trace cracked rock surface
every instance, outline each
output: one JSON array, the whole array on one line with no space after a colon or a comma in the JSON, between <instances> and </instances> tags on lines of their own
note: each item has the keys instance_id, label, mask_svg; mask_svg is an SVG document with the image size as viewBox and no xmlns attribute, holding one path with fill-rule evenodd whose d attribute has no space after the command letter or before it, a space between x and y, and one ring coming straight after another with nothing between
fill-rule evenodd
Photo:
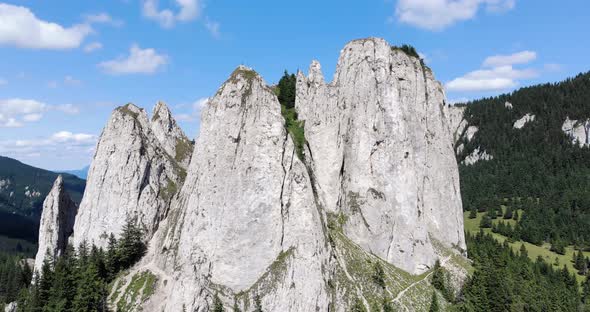
<instances>
[{"instance_id":1,"label":"cracked rock surface","mask_svg":"<svg viewBox=\"0 0 590 312\"><path fill-rule=\"evenodd\" d=\"M166 150L180 137L185 137L177 127L170 131L161 131L160 121L168 117L169 112L163 103L158 103L155 112L161 116L151 124L145 111L132 104L116 108L101 135L96 150L89 172L86 187L74 228L73 243L77 247L82 241L102 247L106 246L108 236L112 233L117 237L127 220L135 222L145 230L146 239L150 238L166 214L173 196L182 185L186 173L184 167ZM176 126L175 122L168 120L169 125Z\"/></svg>"},{"instance_id":2,"label":"cracked rock surface","mask_svg":"<svg viewBox=\"0 0 590 312\"><path fill-rule=\"evenodd\" d=\"M345 214L348 220L344 226L346 235L366 250L411 273L422 273L434 264L436 256L430 240L434 238L450 246L465 248L458 170L453 151L453 142L444 113L444 92L441 84L434 79L432 72L417 59L391 47L383 39L366 39L351 42L342 51L333 82L325 83L318 62L311 63L308 78L300 72L298 76L296 106L301 119L305 121L305 131L321 204L328 212Z\"/></svg>"},{"instance_id":3,"label":"cracked rock surface","mask_svg":"<svg viewBox=\"0 0 590 312\"><path fill-rule=\"evenodd\" d=\"M372 302L397 299L396 307L412 311L413 307L402 303L406 296L425 296L413 305L427 307L432 290L409 274L425 273L440 258L451 259L451 253L460 258L465 246L458 171L453 149L453 137L444 106L444 90L424 64L378 38L351 41L342 51L333 82L325 83L319 62L312 62L308 76L298 72L295 107L304 130L306 143L301 154L297 152L274 92L255 71L242 65L236 69L203 109L200 131L188 163L175 158L179 146L171 144L181 137L167 109L157 106L151 122L140 108L129 105L115 111L101 137L90 172L87 189L76 223L74 239L101 242L103 232L119 232L126 217L134 217L149 231L149 252L131 272L149 271L157 276L158 284L152 297L141 304L144 311L211 311L214 297L218 296L227 310L236 305L243 311L252 311L257 296L264 311L348 311L358 299L368 310ZM377 263L387 272L388 286L375 288L373 277ZM169 189L169 181L174 182L175 189Z\"/></svg>"},{"instance_id":4,"label":"cracked rock surface","mask_svg":"<svg viewBox=\"0 0 590 312\"><path fill-rule=\"evenodd\" d=\"M61 174L55 181L51 190L44 201L42 213L40 221L39 238L39 244L38 251L36 255L34 268L35 272L40 273L45 259L57 259L65 250L68 243L68 237L72 234L75 220L78 208L75 202L71 200L65 189Z\"/></svg>"}]
</instances>

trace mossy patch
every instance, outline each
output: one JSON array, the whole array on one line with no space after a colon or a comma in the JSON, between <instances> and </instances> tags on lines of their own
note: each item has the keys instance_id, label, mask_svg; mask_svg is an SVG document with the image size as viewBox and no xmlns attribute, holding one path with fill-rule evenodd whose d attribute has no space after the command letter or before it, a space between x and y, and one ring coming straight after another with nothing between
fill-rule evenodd
<instances>
[{"instance_id":1,"label":"mossy patch","mask_svg":"<svg viewBox=\"0 0 590 312\"><path fill-rule=\"evenodd\" d=\"M134 118L134 119L138 119L139 114L136 112L130 109L130 106L134 105L131 103L129 103L125 105L117 108L117 109L121 114L128 115Z\"/></svg>"},{"instance_id":2,"label":"mossy patch","mask_svg":"<svg viewBox=\"0 0 590 312\"><path fill-rule=\"evenodd\" d=\"M144 271L140 273L136 273L132 278L131 281L127 286L124 292L120 297L116 305L117 307L117 311L127 312L137 310L140 304L146 300L152 295L154 294L157 281L157 277L149 271Z\"/></svg>"},{"instance_id":3,"label":"mossy patch","mask_svg":"<svg viewBox=\"0 0 590 312\"><path fill-rule=\"evenodd\" d=\"M161 190L162 198L163 198L167 201L168 201L175 195L178 190L177 184L168 178L167 179L167 183L165 188Z\"/></svg>"},{"instance_id":4,"label":"mossy patch","mask_svg":"<svg viewBox=\"0 0 590 312\"><path fill-rule=\"evenodd\" d=\"M186 159L192 154L193 150L193 144L189 141L185 139L177 139L176 144L176 149L175 147L176 153L175 158L176 162L180 163Z\"/></svg>"},{"instance_id":5,"label":"mossy patch","mask_svg":"<svg viewBox=\"0 0 590 312\"><path fill-rule=\"evenodd\" d=\"M304 121L298 120L298 116L295 108L287 108L283 105L281 105L281 112L285 120L285 127L290 135L294 143L296 150L296 152L300 160L304 161L304 148L306 143L304 125Z\"/></svg>"},{"instance_id":6,"label":"mossy patch","mask_svg":"<svg viewBox=\"0 0 590 312\"><path fill-rule=\"evenodd\" d=\"M288 268L288 260L294 255L294 249L292 248L281 252L273 262L266 270L264 274L248 289L235 295L236 300L244 303L246 310L250 303L248 298L253 298L255 294L259 294L270 293L283 280Z\"/></svg>"}]
</instances>

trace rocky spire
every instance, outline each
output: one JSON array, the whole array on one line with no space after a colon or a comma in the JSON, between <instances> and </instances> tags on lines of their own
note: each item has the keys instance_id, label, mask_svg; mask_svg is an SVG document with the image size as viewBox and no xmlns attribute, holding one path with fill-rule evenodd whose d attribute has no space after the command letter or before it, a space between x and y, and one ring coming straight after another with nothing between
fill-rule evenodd
<instances>
[{"instance_id":1,"label":"rocky spire","mask_svg":"<svg viewBox=\"0 0 590 312\"><path fill-rule=\"evenodd\" d=\"M133 220L145 230L146 238L150 238L161 220L166 214L172 198L183 183L186 171L166 150L165 146L173 146L174 137L161 133L161 142L153 130L145 111L130 103L114 110L98 142L96 152L89 171L86 188L75 226L74 242L76 246L83 241L103 247L110 232L118 235L127 220ZM162 120L166 119L169 124L175 125L164 105L156 110ZM159 129L158 125L153 127Z\"/></svg>"},{"instance_id":2,"label":"rocky spire","mask_svg":"<svg viewBox=\"0 0 590 312\"><path fill-rule=\"evenodd\" d=\"M148 186L161 189L166 180L150 178L153 172L164 173L173 180L158 146L165 151L142 113L131 107L122 109L134 112L131 117L115 112L100 141L81 210L80 229L95 224L103 226L85 237L98 237L131 210L164 218L153 235L147 255L119 285L129 285L135 275L148 271L158 280L153 297L139 303L144 311L193 310L208 310L217 295L227 309L236 304L243 311L251 311L256 297L265 311L349 311L351 306L361 304L369 311L373 303L388 301L398 310L408 310L407 302L428 302L433 290L426 280L429 275L410 276L428 271L439 257L443 266L453 266L452 274L466 270L453 264L465 250L457 163L453 151L453 141L444 112L444 91L428 68L417 58L376 38L352 41L342 51L334 81L325 83L319 62L313 62L308 78L298 73L296 108L298 115L282 110L275 94L253 69L241 66L236 69L203 110L200 130L184 184L166 214L166 205L160 205L159 191L144 193ZM300 142L296 150L292 135ZM138 206L135 198L144 198ZM115 300L126 300L122 294ZM381 281L375 284L376 273Z\"/></svg>"},{"instance_id":3,"label":"rocky spire","mask_svg":"<svg viewBox=\"0 0 590 312\"><path fill-rule=\"evenodd\" d=\"M40 273L44 260L47 258L56 259L62 254L67 246L69 237L72 233L78 208L76 204L71 200L65 189L61 174L55 181L51 190L44 201L40 223L39 236L39 246L35 261L35 271Z\"/></svg>"},{"instance_id":4,"label":"rocky spire","mask_svg":"<svg viewBox=\"0 0 590 312\"><path fill-rule=\"evenodd\" d=\"M320 201L328 212L346 215L344 230L349 238L366 250L411 273L421 273L431 268L437 257L434 244L439 242L448 247L465 248L458 170L453 151L453 142L444 113L444 91L440 83L435 80L430 69L416 57L390 45L382 39L370 38L350 42L342 51L336 71L334 83L326 84L321 82L318 62L311 63L309 77L298 75L296 106L300 119L305 121L305 135L309 148Z\"/></svg>"},{"instance_id":5,"label":"rocky spire","mask_svg":"<svg viewBox=\"0 0 590 312\"><path fill-rule=\"evenodd\" d=\"M152 131L167 153L172 156L179 165L186 169L189 164L193 150L193 143L189 140L173 118L167 105L163 102L159 101L154 108L152 118L150 123Z\"/></svg>"}]
</instances>

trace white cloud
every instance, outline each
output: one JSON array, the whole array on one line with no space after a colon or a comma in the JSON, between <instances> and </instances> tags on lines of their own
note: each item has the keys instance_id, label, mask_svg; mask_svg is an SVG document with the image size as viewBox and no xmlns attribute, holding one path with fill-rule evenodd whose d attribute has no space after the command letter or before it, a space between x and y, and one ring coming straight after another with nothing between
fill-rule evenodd
<instances>
[{"instance_id":1,"label":"white cloud","mask_svg":"<svg viewBox=\"0 0 590 312\"><path fill-rule=\"evenodd\" d=\"M72 104L63 104L59 105L53 106L53 109L57 110L70 115L75 115L79 113L80 111L80 109Z\"/></svg>"},{"instance_id":2,"label":"white cloud","mask_svg":"<svg viewBox=\"0 0 590 312\"><path fill-rule=\"evenodd\" d=\"M205 24L204 24L206 28L210 33L213 37L218 38L220 37L220 24L207 18L205 21Z\"/></svg>"},{"instance_id":3,"label":"white cloud","mask_svg":"<svg viewBox=\"0 0 590 312\"><path fill-rule=\"evenodd\" d=\"M81 85L82 82L81 81L76 79L69 75L64 78L64 84L67 86L77 86Z\"/></svg>"},{"instance_id":4,"label":"white cloud","mask_svg":"<svg viewBox=\"0 0 590 312\"><path fill-rule=\"evenodd\" d=\"M93 31L89 24L80 24L69 27L64 27L58 24L42 20L38 18L26 7L10 5L11 4L0 3L0 45L9 45L21 48L42 49L70 49L79 47L85 38Z\"/></svg>"},{"instance_id":5,"label":"white cloud","mask_svg":"<svg viewBox=\"0 0 590 312\"><path fill-rule=\"evenodd\" d=\"M92 42L84 46L84 52L89 53L93 52L102 48L103 47L102 43L98 42Z\"/></svg>"},{"instance_id":6,"label":"white cloud","mask_svg":"<svg viewBox=\"0 0 590 312\"><path fill-rule=\"evenodd\" d=\"M8 99L0 100L0 127L22 127L25 122L32 122L37 121L42 118L42 113L47 109L47 104L33 100L14 98L12 99Z\"/></svg>"},{"instance_id":7,"label":"white cloud","mask_svg":"<svg viewBox=\"0 0 590 312\"><path fill-rule=\"evenodd\" d=\"M98 137L95 135L84 133L73 133L69 131L60 131L46 137L31 139L10 140L0 141L0 154L10 157L19 158L53 157L57 155L62 158L76 156L80 155L85 159L91 155L95 148ZM62 155L59 153L65 153Z\"/></svg>"},{"instance_id":8,"label":"white cloud","mask_svg":"<svg viewBox=\"0 0 590 312\"><path fill-rule=\"evenodd\" d=\"M191 104L191 107L192 111L188 113L180 114L176 114L176 119L180 121L186 121L188 122L196 120L200 118L201 111L206 107L210 100L210 98L201 98Z\"/></svg>"},{"instance_id":9,"label":"white cloud","mask_svg":"<svg viewBox=\"0 0 590 312\"><path fill-rule=\"evenodd\" d=\"M514 64L526 64L536 59L537 53L530 51L523 51L509 55L497 55L486 58L482 65L485 67L492 67L483 69L476 70L454 79L446 83L447 90L452 91L495 91L513 88L519 85L519 81L539 77L539 72L533 68L517 69L512 66Z\"/></svg>"},{"instance_id":10,"label":"white cloud","mask_svg":"<svg viewBox=\"0 0 590 312\"><path fill-rule=\"evenodd\" d=\"M483 65L485 67L494 67L510 65L521 64L525 64L529 63L537 58L536 52L532 51L522 51L513 54L507 55L496 55L488 57L484 60Z\"/></svg>"},{"instance_id":11,"label":"white cloud","mask_svg":"<svg viewBox=\"0 0 590 312\"><path fill-rule=\"evenodd\" d=\"M143 14L146 18L151 19L159 23L163 28L171 28L178 22L187 22L195 19L199 17L201 9L199 0L174 0L179 8L176 13L169 9L159 9L158 4L158 0L143 0Z\"/></svg>"},{"instance_id":12,"label":"white cloud","mask_svg":"<svg viewBox=\"0 0 590 312\"><path fill-rule=\"evenodd\" d=\"M163 54L158 54L156 50L149 48L145 49L141 49L138 45L134 44L130 49L130 54L125 57L120 57L114 60L106 61L97 65L106 72L113 75L132 74L153 74L168 63L168 56Z\"/></svg>"},{"instance_id":13,"label":"white cloud","mask_svg":"<svg viewBox=\"0 0 590 312\"><path fill-rule=\"evenodd\" d=\"M483 6L488 12L499 12L512 9L515 5L515 0L398 0L395 13L400 22L429 30L441 30L457 22L468 20L474 18L479 10Z\"/></svg>"},{"instance_id":14,"label":"white cloud","mask_svg":"<svg viewBox=\"0 0 590 312\"><path fill-rule=\"evenodd\" d=\"M50 105L36 100L28 99L13 98L11 99L0 99L0 128L22 127L27 123L36 122L42 119L44 113L51 110L54 111L59 111L70 115L79 113L79 108L71 104L55 105Z\"/></svg>"},{"instance_id":15,"label":"white cloud","mask_svg":"<svg viewBox=\"0 0 590 312\"><path fill-rule=\"evenodd\" d=\"M123 25L123 21L116 19L112 18L109 14L103 12L103 13L85 15L85 21L89 24L107 24L112 26L119 27Z\"/></svg>"}]
</instances>

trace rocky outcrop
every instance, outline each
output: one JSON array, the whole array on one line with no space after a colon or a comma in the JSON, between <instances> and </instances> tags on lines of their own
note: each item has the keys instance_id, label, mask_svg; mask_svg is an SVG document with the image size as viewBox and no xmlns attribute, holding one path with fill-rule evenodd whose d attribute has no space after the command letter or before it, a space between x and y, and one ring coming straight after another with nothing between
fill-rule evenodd
<instances>
[{"instance_id":1,"label":"rocky outcrop","mask_svg":"<svg viewBox=\"0 0 590 312\"><path fill-rule=\"evenodd\" d=\"M243 66L236 69L202 111L201 126L184 183L154 233L147 256L124 277L115 282L111 302L126 301L125 293L134 291L142 296L147 292L131 285L143 276L153 276L155 292L143 302L126 302L133 306L140 304L143 311L211 311L215 297L220 298L227 311L235 305L242 311L253 311L257 300L264 311L349 311L353 304L362 304L367 310L386 301L401 310L427 310L433 289L428 282L429 275L412 276L429 270L438 258L446 266L454 266L454 259L461 259L465 248L458 171L453 151L453 141L444 110L444 91L431 72L419 59L391 46L381 39L351 41L342 52L333 83L324 82L319 63L313 62L308 76L298 73L296 107L299 120L287 128L282 109L275 94L255 71ZM111 134L151 142L150 133L136 132L133 120L115 112L101 139L89 178L89 188L93 183L95 165L102 170L111 165L107 156L118 154L111 162L121 164L120 158L131 157L130 166L117 168L119 172L137 172L144 155L161 155L150 150L155 144L145 144L144 152L102 152L104 142L115 142ZM151 212L161 197L149 194L143 206L127 206L112 213L121 218L129 211ZM123 184L113 172L107 176L106 193ZM96 204L87 203L100 216L99 195L89 191ZM296 131L305 137L304 145L295 144L292 135ZM376 272L382 272L383 286L374 282ZM134 197L146 196L135 188L127 187ZM140 128L146 129L142 114L137 112ZM157 157L150 164L167 164ZM90 224L91 217L85 217L80 224ZM135 180L127 179L125 185L134 185ZM154 188L163 180L153 179Z\"/></svg>"},{"instance_id":2,"label":"rocky outcrop","mask_svg":"<svg viewBox=\"0 0 590 312\"><path fill-rule=\"evenodd\" d=\"M169 155L174 157L174 160L181 166L186 169L189 165L193 149L193 144L186 136L177 124L172 115L168 107L162 102L158 102L154 108L150 125L154 134L164 149Z\"/></svg>"},{"instance_id":3,"label":"rocky outcrop","mask_svg":"<svg viewBox=\"0 0 590 312\"><path fill-rule=\"evenodd\" d=\"M494 158L493 155L487 153L485 150L481 151L479 147L478 147L462 161L463 164L468 166L476 163L483 160L485 161L487 160L491 160Z\"/></svg>"},{"instance_id":4,"label":"rocky outcrop","mask_svg":"<svg viewBox=\"0 0 590 312\"><path fill-rule=\"evenodd\" d=\"M182 165L183 157L180 163L176 161L175 156L169 154L179 138L184 139L185 137L176 126L164 104L159 103L154 111L159 114L151 124L145 111L132 104L116 108L102 133L88 174L87 185L75 224L73 242L76 246L84 241L99 246L105 246L108 235L112 233L117 236L128 219L137 223L145 230L146 239L150 238L168 211L172 198L183 184L186 172Z\"/></svg>"},{"instance_id":5,"label":"rocky outcrop","mask_svg":"<svg viewBox=\"0 0 590 312\"><path fill-rule=\"evenodd\" d=\"M521 118L514 122L513 127L515 129L522 129L525 125L526 124L535 120L536 116L528 113Z\"/></svg>"},{"instance_id":6,"label":"rocky outcrop","mask_svg":"<svg viewBox=\"0 0 590 312\"><path fill-rule=\"evenodd\" d=\"M562 131L571 138L573 143L582 146L588 145L590 142L590 119L585 120L572 120L567 117L562 126Z\"/></svg>"},{"instance_id":7,"label":"rocky outcrop","mask_svg":"<svg viewBox=\"0 0 590 312\"><path fill-rule=\"evenodd\" d=\"M17 302L12 302L7 304L6 303L4 310L6 312L17 312L18 310Z\"/></svg>"},{"instance_id":8,"label":"rocky outcrop","mask_svg":"<svg viewBox=\"0 0 590 312\"><path fill-rule=\"evenodd\" d=\"M505 107L506 108L510 110L514 109L513 108L513 104L507 101L506 101L504 105Z\"/></svg>"},{"instance_id":9,"label":"rocky outcrop","mask_svg":"<svg viewBox=\"0 0 590 312\"><path fill-rule=\"evenodd\" d=\"M466 138L467 142L469 142L473 139L475 135L479 130L480 129L476 126L469 126L465 132L464 137Z\"/></svg>"},{"instance_id":10,"label":"rocky outcrop","mask_svg":"<svg viewBox=\"0 0 590 312\"><path fill-rule=\"evenodd\" d=\"M464 106L445 106L445 115L447 118L454 144L458 142L462 136L468 124L467 120L464 118L464 114L466 107Z\"/></svg>"},{"instance_id":11,"label":"rocky outcrop","mask_svg":"<svg viewBox=\"0 0 590 312\"><path fill-rule=\"evenodd\" d=\"M396 266L414 274L422 273L432 266L437 257L431 239L439 240L449 247L454 246L465 248L458 170L453 151L453 142L444 113L444 90L440 83L435 80L431 71L416 58L392 47L380 38L352 41L342 50L334 81L329 84L325 83L318 62L311 63L309 77L298 74L296 107L305 125L305 134L309 148L308 156L314 175L319 203L329 213L345 215L347 221L343 225L346 236L366 250Z\"/></svg>"},{"instance_id":12,"label":"rocky outcrop","mask_svg":"<svg viewBox=\"0 0 590 312\"><path fill-rule=\"evenodd\" d=\"M37 254L35 260L34 271L40 273L45 259L56 259L64 252L68 242L68 237L72 234L78 207L70 198L65 189L61 174L56 180L51 190L45 199L40 222L39 235L39 245Z\"/></svg>"},{"instance_id":13,"label":"rocky outcrop","mask_svg":"<svg viewBox=\"0 0 590 312\"><path fill-rule=\"evenodd\" d=\"M230 307L235 299L244 311L251 310L255 294L263 294L262 303L267 311L315 311L316 306L328 307L327 285L323 275L328 256L321 213L315 205L310 178L304 164L297 156L293 142L285 128L280 106L274 93L254 71L245 67L239 67L203 110L200 132L187 178L169 222L169 229L162 248L168 251L161 260L173 277L174 283L168 285L167 298L157 310L170 310L183 305L190 311L207 305L218 292Z\"/></svg>"}]
</instances>

